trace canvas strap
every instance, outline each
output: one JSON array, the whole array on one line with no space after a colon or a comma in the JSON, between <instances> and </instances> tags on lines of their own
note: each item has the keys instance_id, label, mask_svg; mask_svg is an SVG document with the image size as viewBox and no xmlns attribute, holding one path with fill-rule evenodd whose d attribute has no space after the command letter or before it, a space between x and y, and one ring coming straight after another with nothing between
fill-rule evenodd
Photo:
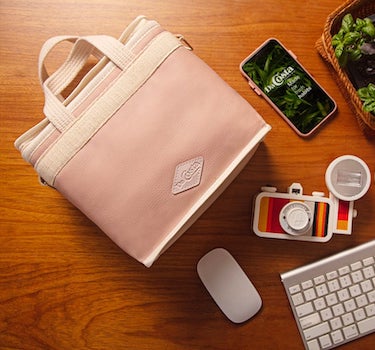
<instances>
[{"instance_id":1,"label":"canvas strap","mask_svg":"<svg viewBox=\"0 0 375 350\"><path fill-rule=\"evenodd\" d=\"M152 40L148 46L129 65L129 56L127 52L120 58L119 48L120 42L114 39L107 40L108 37L90 37L90 40L84 40L97 48L123 70L120 76L94 104L78 118L74 117L52 91L48 83L56 77L52 74L44 83L46 98L45 110L47 118L60 130L64 130L64 133L36 163L35 168L47 183L53 186L55 177L65 165L85 144L91 138L122 104L126 102L153 73L168 56L179 47L183 45L175 36L168 32L163 32ZM54 92L58 93L63 83L59 82L52 85ZM77 67L81 63L79 58L73 66ZM116 49L109 49L112 43ZM117 41L115 45L113 40Z\"/></svg>"}]
</instances>

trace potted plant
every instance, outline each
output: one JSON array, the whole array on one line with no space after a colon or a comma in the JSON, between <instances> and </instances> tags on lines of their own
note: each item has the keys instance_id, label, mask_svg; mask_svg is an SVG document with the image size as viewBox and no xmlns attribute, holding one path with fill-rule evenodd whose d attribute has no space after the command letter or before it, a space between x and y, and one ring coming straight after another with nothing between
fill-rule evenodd
<instances>
[{"instance_id":1,"label":"potted plant","mask_svg":"<svg viewBox=\"0 0 375 350\"><path fill-rule=\"evenodd\" d=\"M348 72L351 81L357 90L359 96L363 102L363 109L375 115L375 27L373 23L374 15L363 19L360 18L354 19L350 12L343 17L341 27L338 33L332 37L332 45L335 51L335 55L341 67L346 68Z\"/></svg>"},{"instance_id":2,"label":"potted plant","mask_svg":"<svg viewBox=\"0 0 375 350\"><path fill-rule=\"evenodd\" d=\"M322 35L316 42L316 48L324 60L329 64L330 70L344 97L351 109L360 127L366 136L375 138L375 114L373 111L374 103L375 75L372 76L375 57L372 51L374 43L373 31L375 8L375 0L347 0L330 14L329 14L325 22Z\"/></svg>"}]
</instances>

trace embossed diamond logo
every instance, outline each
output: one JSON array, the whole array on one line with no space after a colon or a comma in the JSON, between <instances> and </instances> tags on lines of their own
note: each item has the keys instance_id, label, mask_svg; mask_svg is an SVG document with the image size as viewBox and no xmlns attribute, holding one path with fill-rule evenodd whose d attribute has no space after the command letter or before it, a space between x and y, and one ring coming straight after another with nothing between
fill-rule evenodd
<instances>
[{"instance_id":1,"label":"embossed diamond logo","mask_svg":"<svg viewBox=\"0 0 375 350\"><path fill-rule=\"evenodd\" d=\"M177 165L175 172L172 189L172 193L176 195L177 194L188 190L199 185L201 180L204 159L200 156Z\"/></svg>"}]
</instances>

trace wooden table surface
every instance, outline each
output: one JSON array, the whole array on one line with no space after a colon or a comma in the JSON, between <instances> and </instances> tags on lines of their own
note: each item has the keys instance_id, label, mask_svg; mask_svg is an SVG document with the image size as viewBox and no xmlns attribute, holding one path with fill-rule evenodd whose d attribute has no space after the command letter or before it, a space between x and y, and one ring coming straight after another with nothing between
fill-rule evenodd
<instances>
[{"instance_id":1,"label":"wooden table surface","mask_svg":"<svg viewBox=\"0 0 375 350\"><path fill-rule=\"evenodd\" d=\"M252 231L250 224L252 198L264 184L272 184L283 191L293 182L302 182L306 194L315 191L327 191L324 179L325 170L332 159L345 154L354 154L366 161L373 175L375 170L375 141L364 137L354 117L314 46L322 31L326 18L343 0L258 0L90 0L17 0L0 2L1 85L0 90L1 133L0 140L1 197L0 214L0 349L304 349L280 280L280 273L375 238L375 185L355 205L358 212L352 236L336 235L327 243L309 243L259 238ZM49 37L62 34L84 35L93 34L107 34L117 37L131 20L140 14L153 18L173 33L183 33L194 48L196 54L206 61L225 80L247 99L273 128L251 161L223 194L175 244L149 269L127 256L95 226L53 189L40 186L35 173L14 148L13 143L18 136L42 119L43 97L37 77L37 59L41 45ZM238 65L254 48L270 36L278 38L298 56L300 60L337 101L340 112L314 137L307 140L298 137L264 100L251 91L239 72ZM224 317L207 293L197 276L196 267L199 258L214 247L224 247L232 253L256 286L263 300L262 310L254 319L241 325L234 325ZM375 333L341 348L346 349L371 349L375 341ZM55 67L66 52L64 46L49 61L50 67Z\"/></svg>"}]
</instances>

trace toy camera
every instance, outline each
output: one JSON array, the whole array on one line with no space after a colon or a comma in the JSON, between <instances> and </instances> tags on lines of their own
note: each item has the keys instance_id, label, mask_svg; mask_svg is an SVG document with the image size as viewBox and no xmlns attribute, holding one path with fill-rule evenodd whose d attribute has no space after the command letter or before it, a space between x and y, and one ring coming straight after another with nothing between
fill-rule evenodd
<instances>
[{"instance_id":1,"label":"toy camera","mask_svg":"<svg viewBox=\"0 0 375 350\"><path fill-rule=\"evenodd\" d=\"M278 193L276 187L262 187L262 192L256 196L254 209L253 230L257 235L263 237L306 241L325 242L332 238L333 233L352 234L352 221L357 215L354 205L354 199L358 199L366 193L370 185L370 173L366 164L360 159L354 156L341 156L331 163L326 172L326 183L330 191L329 198L325 197L323 192L313 192L311 196L303 194L303 189L300 183L293 183L286 193Z\"/></svg>"}]
</instances>

